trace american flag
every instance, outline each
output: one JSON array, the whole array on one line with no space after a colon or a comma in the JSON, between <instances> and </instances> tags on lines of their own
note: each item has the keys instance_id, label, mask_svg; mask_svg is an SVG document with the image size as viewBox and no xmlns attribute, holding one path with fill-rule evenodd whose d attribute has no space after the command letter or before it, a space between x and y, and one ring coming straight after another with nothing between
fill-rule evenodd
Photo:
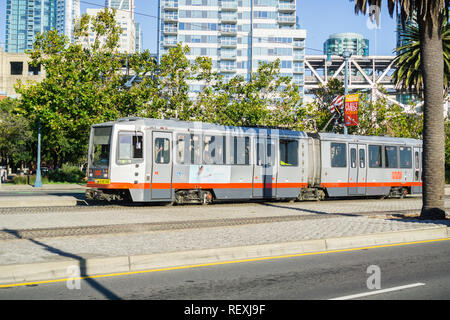
<instances>
[{"instance_id":1,"label":"american flag","mask_svg":"<svg viewBox=\"0 0 450 320\"><path fill-rule=\"evenodd\" d=\"M333 114L336 110L336 108L342 109L343 107L344 96L343 95L339 95L333 100L331 104L328 108L331 113Z\"/></svg>"}]
</instances>

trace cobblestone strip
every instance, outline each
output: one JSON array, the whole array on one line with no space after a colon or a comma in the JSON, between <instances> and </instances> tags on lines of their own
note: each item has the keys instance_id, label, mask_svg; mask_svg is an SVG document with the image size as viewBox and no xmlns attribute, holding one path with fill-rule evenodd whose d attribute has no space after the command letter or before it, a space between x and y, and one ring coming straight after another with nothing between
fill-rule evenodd
<instances>
[{"instance_id":1,"label":"cobblestone strip","mask_svg":"<svg viewBox=\"0 0 450 320\"><path fill-rule=\"evenodd\" d=\"M277 216L246 218L224 219L194 220L170 222L142 223L123 224L92 226L81 226L73 227L51 228L29 229L16 230L6 229L0 230L0 240L30 239L56 237L75 236L104 234L119 233L132 233L154 231L161 231L187 229L207 228L233 226L257 224L283 222L305 220L337 218L337 216L342 217L377 215L385 216L390 213L385 211L378 212L341 214L311 215L299 215ZM391 213L405 213L416 211L417 210L396 210Z\"/></svg>"}]
</instances>

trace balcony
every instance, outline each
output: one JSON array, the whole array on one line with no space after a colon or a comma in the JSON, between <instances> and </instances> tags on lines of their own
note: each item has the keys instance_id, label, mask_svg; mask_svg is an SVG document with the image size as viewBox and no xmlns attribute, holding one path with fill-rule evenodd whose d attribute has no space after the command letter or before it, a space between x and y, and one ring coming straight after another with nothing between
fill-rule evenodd
<instances>
[{"instance_id":1,"label":"balcony","mask_svg":"<svg viewBox=\"0 0 450 320\"><path fill-rule=\"evenodd\" d=\"M223 37L220 41L220 46L224 48L236 48L237 46L237 40L235 39L223 39Z\"/></svg>"},{"instance_id":2,"label":"balcony","mask_svg":"<svg viewBox=\"0 0 450 320\"><path fill-rule=\"evenodd\" d=\"M234 26L234 28L227 27L222 25L220 29L220 31L221 35L236 36L237 34L237 30Z\"/></svg>"},{"instance_id":3,"label":"balcony","mask_svg":"<svg viewBox=\"0 0 450 320\"><path fill-rule=\"evenodd\" d=\"M231 51L233 52L221 52L220 55L220 59L223 60L236 60L237 55L236 51Z\"/></svg>"},{"instance_id":4,"label":"balcony","mask_svg":"<svg viewBox=\"0 0 450 320\"><path fill-rule=\"evenodd\" d=\"M278 19L277 20L279 24L286 25L294 25L296 22L296 16L294 15L278 15Z\"/></svg>"},{"instance_id":5,"label":"balcony","mask_svg":"<svg viewBox=\"0 0 450 320\"><path fill-rule=\"evenodd\" d=\"M238 2L235 0L229 0L227 1L221 1L220 3L220 7L222 11L237 11L238 6Z\"/></svg>"},{"instance_id":6,"label":"balcony","mask_svg":"<svg viewBox=\"0 0 450 320\"><path fill-rule=\"evenodd\" d=\"M165 13L164 16L164 21L169 22L177 22L178 20L178 14L171 14Z\"/></svg>"},{"instance_id":7,"label":"balcony","mask_svg":"<svg viewBox=\"0 0 450 320\"><path fill-rule=\"evenodd\" d=\"M220 16L220 22L223 23L236 24L237 22L237 14L235 13L230 13L232 14L226 13L227 14L222 13Z\"/></svg>"},{"instance_id":8,"label":"balcony","mask_svg":"<svg viewBox=\"0 0 450 320\"><path fill-rule=\"evenodd\" d=\"M178 2L176 1L164 1L163 4L163 8L166 10L178 10Z\"/></svg>"},{"instance_id":9,"label":"balcony","mask_svg":"<svg viewBox=\"0 0 450 320\"><path fill-rule=\"evenodd\" d=\"M169 35L176 35L178 32L178 28L174 26L164 26L163 33Z\"/></svg>"},{"instance_id":10,"label":"balcony","mask_svg":"<svg viewBox=\"0 0 450 320\"><path fill-rule=\"evenodd\" d=\"M303 61L305 60L305 56L304 53L296 53L294 50L293 59L295 61Z\"/></svg>"},{"instance_id":11,"label":"balcony","mask_svg":"<svg viewBox=\"0 0 450 320\"><path fill-rule=\"evenodd\" d=\"M295 3L287 2L279 2L278 7L278 11L281 12L289 13L297 11L296 10L296 5Z\"/></svg>"},{"instance_id":12,"label":"balcony","mask_svg":"<svg viewBox=\"0 0 450 320\"><path fill-rule=\"evenodd\" d=\"M304 49L305 47L305 42L302 40L294 40L293 43L294 48L299 49Z\"/></svg>"},{"instance_id":13,"label":"balcony","mask_svg":"<svg viewBox=\"0 0 450 320\"><path fill-rule=\"evenodd\" d=\"M176 47L177 45L177 39L164 39L163 42L163 46L166 47Z\"/></svg>"},{"instance_id":14,"label":"balcony","mask_svg":"<svg viewBox=\"0 0 450 320\"><path fill-rule=\"evenodd\" d=\"M220 72L223 73L235 73L236 71L236 64L233 64L229 65L221 65L220 68Z\"/></svg>"}]
</instances>

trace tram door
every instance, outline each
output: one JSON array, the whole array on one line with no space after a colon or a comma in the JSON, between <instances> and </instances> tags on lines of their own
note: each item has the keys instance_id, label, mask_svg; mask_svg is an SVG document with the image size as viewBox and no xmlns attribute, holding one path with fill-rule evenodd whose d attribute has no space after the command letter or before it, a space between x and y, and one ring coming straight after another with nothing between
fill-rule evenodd
<instances>
[{"instance_id":1,"label":"tram door","mask_svg":"<svg viewBox=\"0 0 450 320\"><path fill-rule=\"evenodd\" d=\"M256 151L254 171L253 176L253 197L258 198L271 198L276 196L276 161L275 163L276 156L275 139L256 137L255 140L255 151Z\"/></svg>"},{"instance_id":2,"label":"tram door","mask_svg":"<svg viewBox=\"0 0 450 320\"><path fill-rule=\"evenodd\" d=\"M157 199L166 200L172 198L172 185L171 181L172 175L172 163L171 146L172 134L168 132L153 132L152 142L153 140L153 161L152 180L151 187L152 191L151 195L152 199Z\"/></svg>"},{"instance_id":3,"label":"tram door","mask_svg":"<svg viewBox=\"0 0 450 320\"><path fill-rule=\"evenodd\" d=\"M349 157L350 161L349 166L348 191L348 195L365 195L366 193L367 164L366 158L367 150L367 146L360 144L349 144Z\"/></svg>"},{"instance_id":4,"label":"tram door","mask_svg":"<svg viewBox=\"0 0 450 320\"><path fill-rule=\"evenodd\" d=\"M422 148L416 147L413 149L414 155L414 183L412 187L412 193L421 193L422 191L422 186L418 185L422 182Z\"/></svg>"}]
</instances>

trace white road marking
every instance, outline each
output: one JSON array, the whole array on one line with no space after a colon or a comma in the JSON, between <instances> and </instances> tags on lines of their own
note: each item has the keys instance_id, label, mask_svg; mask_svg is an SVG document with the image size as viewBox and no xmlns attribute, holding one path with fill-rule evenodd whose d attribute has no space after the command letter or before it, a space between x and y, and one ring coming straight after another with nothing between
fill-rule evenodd
<instances>
[{"instance_id":1,"label":"white road marking","mask_svg":"<svg viewBox=\"0 0 450 320\"><path fill-rule=\"evenodd\" d=\"M377 290L363 293L345 296L331 299L329 300L346 300L358 298L368 296L380 294L388 292L397 291L410 288L421 286L425 285L425 283L414 283L416 284L412 284L401 286L385 289Z\"/></svg>"}]
</instances>

